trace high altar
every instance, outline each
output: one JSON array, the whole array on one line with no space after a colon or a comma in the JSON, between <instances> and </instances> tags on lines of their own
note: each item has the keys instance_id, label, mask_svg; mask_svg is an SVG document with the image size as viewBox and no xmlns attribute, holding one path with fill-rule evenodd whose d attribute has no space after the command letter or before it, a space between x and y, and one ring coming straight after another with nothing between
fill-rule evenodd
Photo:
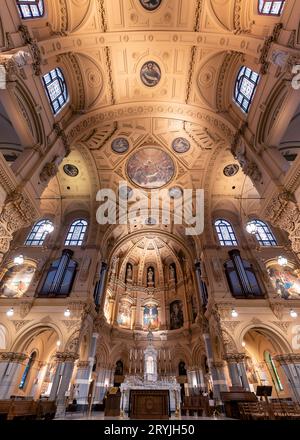
<instances>
[{"instance_id":1,"label":"high altar","mask_svg":"<svg viewBox=\"0 0 300 440\"><path fill-rule=\"evenodd\" d=\"M181 399L180 386L177 382L175 376L165 376L161 378L159 377L157 369L157 358L158 354L152 343L153 341L153 336L151 330L148 335L148 345L144 353L144 376L134 375L130 375L126 376L124 381L121 386L121 411L124 413L128 413L130 408L130 394L132 390L144 390L148 397L148 399L151 399L151 391L168 390L169 392L169 404L170 412L176 412L180 405ZM149 410L151 413L151 405L149 405Z\"/></svg>"}]
</instances>

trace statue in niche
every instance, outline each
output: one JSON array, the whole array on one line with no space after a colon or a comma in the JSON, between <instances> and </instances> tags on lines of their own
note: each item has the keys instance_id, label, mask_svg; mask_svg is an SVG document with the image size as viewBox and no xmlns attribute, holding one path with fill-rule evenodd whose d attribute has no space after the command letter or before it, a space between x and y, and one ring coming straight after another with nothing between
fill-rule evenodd
<instances>
[{"instance_id":1,"label":"statue in niche","mask_svg":"<svg viewBox=\"0 0 300 440\"><path fill-rule=\"evenodd\" d=\"M176 300L170 304L170 329L173 330L183 327L184 323L183 309L183 305L182 301L178 300Z\"/></svg>"},{"instance_id":2,"label":"statue in niche","mask_svg":"<svg viewBox=\"0 0 300 440\"><path fill-rule=\"evenodd\" d=\"M129 264L127 266L126 278L126 282L131 281L132 281L132 276L133 272L132 270L132 266L133 265Z\"/></svg>"},{"instance_id":3,"label":"statue in niche","mask_svg":"<svg viewBox=\"0 0 300 440\"><path fill-rule=\"evenodd\" d=\"M154 286L154 272L151 266L148 270L148 286Z\"/></svg>"},{"instance_id":4,"label":"statue in niche","mask_svg":"<svg viewBox=\"0 0 300 440\"><path fill-rule=\"evenodd\" d=\"M118 376L123 376L123 363L120 359L116 364L115 375Z\"/></svg>"},{"instance_id":5,"label":"statue in niche","mask_svg":"<svg viewBox=\"0 0 300 440\"><path fill-rule=\"evenodd\" d=\"M179 376L186 376L187 374L185 363L186 362L181 361L178 366L179 372Z\"/></svg>"},{"instance_id":6,"label":"statue in niche","mask_svg":"<svg viewBox=\"0 0 300 440\"><path fill-rule=\"evenodd\" d=\"M152 356L149 356L146 360L146 373L149 374L154 374L154 360Z\"/></svg>"},{"instance_id":7,"label":"statue in niche","mask_svg":"<svg viewBox=\"0 0 300 440\"><path fill-rule=\"evenodd\" d=\"M175 269L173 265L170 265L170 279L171 281L175 280Z\"/></svg>"}]
</instances>

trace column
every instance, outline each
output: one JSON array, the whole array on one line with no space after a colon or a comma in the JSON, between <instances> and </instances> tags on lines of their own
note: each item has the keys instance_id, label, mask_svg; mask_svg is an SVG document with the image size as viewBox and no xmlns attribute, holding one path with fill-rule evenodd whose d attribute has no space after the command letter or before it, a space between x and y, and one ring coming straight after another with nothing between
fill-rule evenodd
<instances>
[{"instance_id":1,"label":"column","mask_svg":"<svg viewBox=\"0 0 300 440\"><path fill-rule=\"evenodd\" d=\"M73 372L75 360L78 359L78 355L76 353L66 352L62 353L64 361L63 365L63 369L61 379L58 390L57 397L57 406L56 417L64 416L66 407L66 392L68 391Z\"/></svg>"},{"instance_id":2,"label":"column","mask_svg":"<svg viewBox=\"0 0 300 440\"><path fill-rule=\"evenodd\" d=\"M77 402L77 403L80 407L83 406L85 410L88 404L88 394L89 386L90 380L89 382L90 370L90 365L89 361L79 361L77 365L77 372L75 382L75 393L74 397L76 398Z\"/></svg>"},{"instance_id":3,"label":"column","mask_svg":"<svg viewBox=\"0 0 300 440\"><path fill-rule=\"evenodd\" d=\"M46 372L47 367L47 363L45 362L40 361L37 363L38 369L38 371L33 383L30 395L33 396L34 399L37 400L39 399L39 395L38 394L39 388L43 383Z\"/></svg>"},{"instance_id":4,"label":"column","mask_svg":"<svg viewBox=\"0 0 300 440\"><path fill-rule=\"evenodd\" d=\"M225 378L224 370L224 366L222 362L216 363L213 359L213 354L210 336L209 333L204 333L203 336L206 350L207 360L208 366L211 374L213 385L213 393L215 398L220 401L220 391L227 391L227 386Z\"/></svg>"},{"instance_id":5,"label":"column","mask_svg":"<svg viewBox=\"0 0 300 440\"><path fill-rule=\"evenodd\" d=\"M284 354L275 356L274 359L278 361L282 368L286 376L293 395L295 400L300 404L300 354L291 353L289 354Z\"/></svg>"},{"instance_id":6,"label":"column","mask_svg":"<svg viewBox=\"0 0 300 440\"><path fill-rule=\"evenodd\" d=\"M63 353L57 351L56 356L56 368L51 388L49 398L50 401L55 401L56 399L58 390L63 372L63 361L64 363Z\"/></svg>"},{"instance_id":7,"label":"column","mask_svg":"<svg viewBox=\"0 0 300 440\"><path fill-rule=\"evenodd\" d=\"M25 367L24 363L28 356L24 353L4 352L0 354L0 399L4 400L9 399L11 395L13 395L19 384L21 372Z\"/></svg>"},{"instance_id":8,"label":"column","mask_svg":"<svg viewBox=\"0 0 300 440\"><path fill-rule=\"evenodd\" d=\"M241 387L246 390L250 390L248 379L246 371L245 362L246 357L245 353L229 353L223 357L227 362L228 367L231 380L232 384L232 387Z\"/></svg>"}]
</instances>

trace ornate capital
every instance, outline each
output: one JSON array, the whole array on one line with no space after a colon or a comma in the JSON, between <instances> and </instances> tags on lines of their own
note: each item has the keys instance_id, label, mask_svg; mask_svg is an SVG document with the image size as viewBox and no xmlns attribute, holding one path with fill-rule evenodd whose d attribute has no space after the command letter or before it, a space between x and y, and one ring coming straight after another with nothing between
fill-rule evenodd
<instances>
[{"instance_id":1,"label":"ornate capital","mask_svg":"<svg viewBox=\"0 0 300 440\"><path fill-rule=\"evenodd\" d=\"M223 359L228 363L230 364L235 363L239 363L244 362L244 361L246 358L247 357L245 353L229 353L225 355Z\"/></svg>"},{"instance_id":2,"label":"ornate capital","mask_svg":"<svg viewBox=\"0 0 300 440\"><path fill-rule=\"evenodd\" d=\"M73 352L57 352L56 355L56 361L61 363L66 362L75 362L79 357L79 355L77 353Z\"/></svg>"},{"instance_id":3,"label":"ornate capital","mask_svg":"<svg viewBox=\"0 0 300 440\"><path fill-rule=\"evenodd\" d=\"M79 361L77 365L77 368L80 369L88 369L90 365L90 362L88 361Z\"/></svg>"},{"instance_id":4,"label":"ornate capital","mask_svg":"<svg viewBox=\"0 0 300 440\"><path fill-rule=\"evenodd\" d=\"M274 359L278 361L281 365L288 364L300 364L300 353L290 353L288 354L281 354L274 357Z\"/></svg>"},{"instance_id":5,"label":"ornate capital","mask_svg":"<svg viewBox=\"0 0 300 440\"><path fill-rule=\"evenodd\" d=\"M17 363L22 363L28 357L27 355L23 353L13 352L2 352L4 353L0 353L0 362Z\"/></svg>"}]
</instances>

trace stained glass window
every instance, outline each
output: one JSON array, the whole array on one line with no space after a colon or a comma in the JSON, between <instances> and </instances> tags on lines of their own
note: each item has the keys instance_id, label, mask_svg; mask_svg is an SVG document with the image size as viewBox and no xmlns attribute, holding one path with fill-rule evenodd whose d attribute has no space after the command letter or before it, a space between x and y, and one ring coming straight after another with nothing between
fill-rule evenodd
<instances>
[{"instance_id":1,"label":"stained glass window","mask_svg":"<svg viewBox=\"0 0 300 440\"><path fill-rule=\"evenodd\" d=\"M44 1L42 0L17 0L17 3L16 1L18 7L19 13L22 19L28 19L39 18L43 16L44 14Z\"/></svg>"},{"instance_id":2,"label":"stained glass window","mask_svg":"<svg viewBox=\"0 0 300 440\"><path fill-rule=\"evenodd\" d=\"M26 366L19 385L19 389L24 389L25 385L32 366L33 365L36 358L37 354L38 353L34 352L30 355L30 357Z\"/></svg>"},{"instance_id":3,"label":"stained glass window","mask_svg":"<svg viewBox=\"0 0 300 440\"><path fill-rule=\"evenodd\" d=\"M236 79L235 92L234 97L235 101L244 112L248 113L251 104L255 94L256 88L258 84L260 77L257 73L253 71L249 68L243 65L240 70Z\"/></svg>"},{"instance_id":4,"label":"stained glass window","mask_svg":"<svg viewBox=\"0 0 300 440\"><path fill-rule=\"evenodd\" d=\"M43 76L43 81L47 94L49 100L54 114L58 113L68 100L68 93L66 84L63 73L60 68L56 68Z\"/></svg>"},{"instance_id":5,"label":"stained glass window","mask_svg":"<svg viewBox=\"0 0 300 440\"><path fill-rule=\"evenodd\" d=\"M42 220L38 222L37 222L32 229L25 242L26 247L27 246L42 246L48 234L52 232L54 228L52 222L48 220Z\"/></svg>"},{"instance_id":6,"label":"stained glass window","mask_svg":"<svg viewBox=\"0 0 300 440\"><path fill-rule=\"evenodd\" d=\"M281 381L275 364L270 353L267 350L265 353L265 361L269 370L270 373L273 380L275 379L275 381L276 387L278 391L283 391L284 389Z\"/></svg>"},{"instance_id":7,"label":"stained glass window","mask_svg":"<svg viewBox=\"0 0 300 440\"><path fill-rule=\"evenodd\" d=\"M224 219L220 219L215 221L215 226L216 230L221 246L237 246L237 240L233 229L230 223Z\"/></svg>"},{"instance_id":8,"label":"stained glass window","mask_svg":"<svg viewBox=\"0 0 300 440\"><path fill-rule=\"evenodd\" d=\"M273 15L280 16L283 10L285 2L284 0L278 1L259 0L258 3L258 9L260 14L267 15Z\"/></svg>"},{"instance_id":9,"label":"stained glass window","mask_svg":"<svg viewBox=\"0 0 300 440\"><path fill-rule=\"evenodd\" d=\"M70 227L65 241L65 245L68 246L80 246L84 243L83 242L86 232L88 223L84 220L78 220L74 222L73 222Z\"/></svg>"},{"instance_id":10,"label":"stained glass window","mask_svg":"<svg viewBox=\"0 0 300 440\"><path fill-rule=\"evenodd\" d=\"M254 223L256 226L257 230L256 234L255 234L258 241L261 246L276 246L277 244L276 238L267 224L260 220L254 220L250 223Z\"/></svg>"}]
</instances>

